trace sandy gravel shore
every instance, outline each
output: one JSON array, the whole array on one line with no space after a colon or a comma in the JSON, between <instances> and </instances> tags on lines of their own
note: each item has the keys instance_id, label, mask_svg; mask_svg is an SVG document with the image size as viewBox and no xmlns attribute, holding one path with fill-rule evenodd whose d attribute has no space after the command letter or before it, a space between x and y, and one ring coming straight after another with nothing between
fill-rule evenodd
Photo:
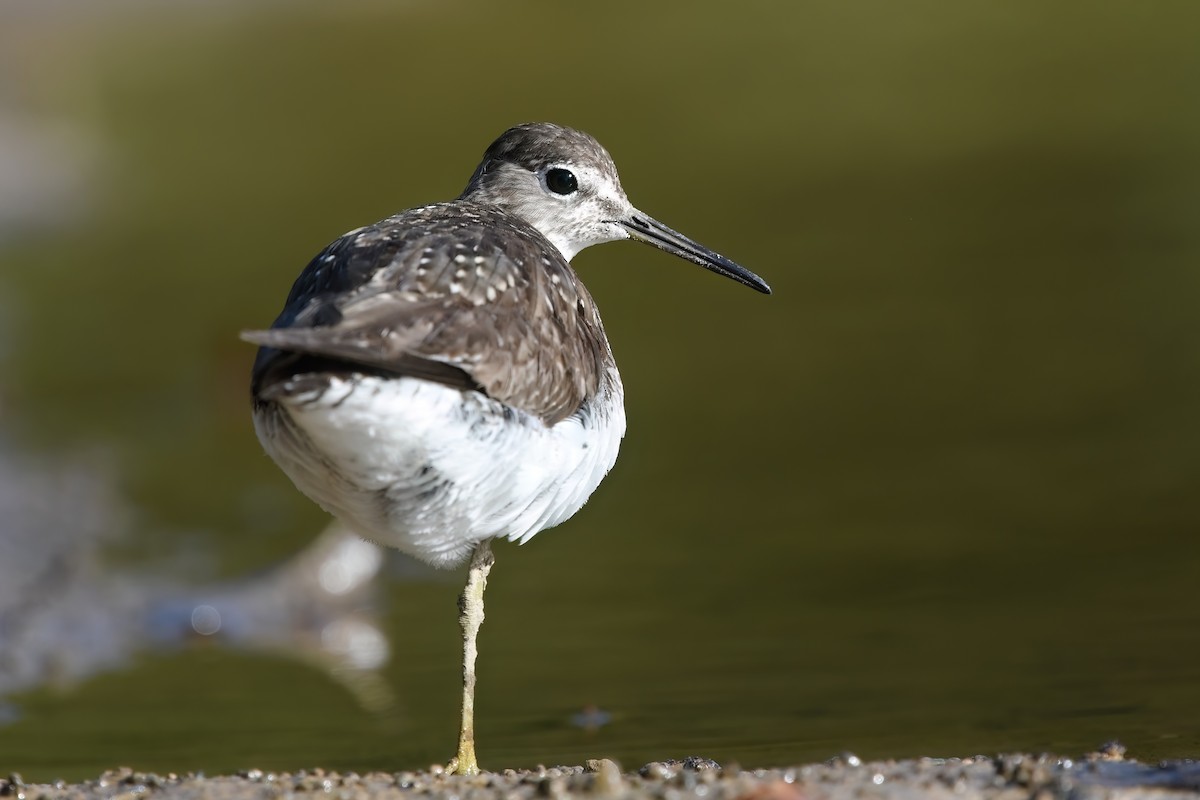
<instances>
[{"instance_id":1,"label":"sandy gravel shore","mask_svg":"<svg viewBox=\"0 0 1200 800\"><path fill-rule=\"evenodd\" d=\"M269 800L310 796L349 800L422 797L449 800L522 800L582 797L671 800L805 800L864 798L990 798L1051 800L1055 798L1200 798L1200 763L1188 760L1150 765L1124 759L1112 748L1077 759L1030 755L864 762L849 754L824 763L772 769L745 769L700 758L650 763L633 772L624 772L610 759L591 760L584 766L486 772L476 777L447 776L438 767L428 771L362 774L329 772L319 769L289 773L265 773L254 769L230 776L160 775L118 769L81 784L27 784L17 774L0 780L0 796L24 800L129 800L150 797L174 800Z\"/></svg>"}]
</instances>

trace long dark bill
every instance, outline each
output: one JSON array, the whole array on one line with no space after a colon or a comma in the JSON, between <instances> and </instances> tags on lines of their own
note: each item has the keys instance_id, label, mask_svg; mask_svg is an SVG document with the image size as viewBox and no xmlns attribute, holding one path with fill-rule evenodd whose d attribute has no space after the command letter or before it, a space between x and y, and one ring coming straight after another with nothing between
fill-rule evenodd
<instances>
[{"instance_id":1,"label":"long dark bill","mask_svg":"<svg viewBox=\"0 0 1200 800\"><path fill-rule=\"evenodd\" d=\"M763 279L731 260L703 246L685 235L674 230L646 215L636 211L629 219L617 220L628 232L631 238L651 245L750 287L764 294L771 294L771 288Z\"/></svg>"}]
</instances>

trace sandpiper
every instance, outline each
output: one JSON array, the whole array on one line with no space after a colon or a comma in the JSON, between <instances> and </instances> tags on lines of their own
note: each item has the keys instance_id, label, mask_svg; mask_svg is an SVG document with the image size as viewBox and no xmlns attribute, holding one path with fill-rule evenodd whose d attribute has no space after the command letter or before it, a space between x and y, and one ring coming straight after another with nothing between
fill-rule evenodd
<instances>
[{"instance_id":1,"label":"sandpiper","mask_svg":"<svg viewBox=\"0 0 1200 800\"><path fill-rule=\"evenodd\" d=\"M595 139L579 131L545 122L509 128L490 146L459 199L410 209L335 239L302 270L271 330L244 332L242 338L260 346L252 373L253 416L257 434L266 451L302 492L371 541L390 545L438 567L454 567L470 557L469 576L459 604L464 647L462 721L458 753L447 768L457 773L477 774L473 727L476 646L487 576L493 561L488 541L500 537L522 542L576 514L613 465L626 427L622 384L595 302L568 262L587 246L622 239L641 240L769 295L768 284L746 269L636 210L626 197L611 157Z\"/></svg>"}]
</instances>

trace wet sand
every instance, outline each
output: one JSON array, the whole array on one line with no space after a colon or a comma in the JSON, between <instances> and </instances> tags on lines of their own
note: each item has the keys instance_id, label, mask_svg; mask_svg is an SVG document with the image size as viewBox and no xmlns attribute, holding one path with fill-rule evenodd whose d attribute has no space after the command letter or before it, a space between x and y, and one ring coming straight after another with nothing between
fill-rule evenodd
<instances>
[{"instance_id":1,"label":"wet sand","mask_svg":"<svg viewBox=\"0 0 1200 800\"><path fill-rule=\"evenodd\" d=\"M1119 747L1111 746L1078 759L1028 755L865 762L849 754L823 763L772 769L745 769L700 758L650 763L633 772L623 772L612 760L598 759L581 766L486 772L474 777L448 776L436 767L427 771L361 774L328 772L320 769L290 773L273 773L251 770L228 776L155 774L116 769L90 781L76 784L26 784L18 774L0 780L0 796L26 800L134 800L149 797L177 800L259 800L313 796L352 800L418 797L451 800L522 800L585 797L669 800L784 800L872 798L990 798L1051 800L1055 799L1200 797L1200 764L1188 759L1151 765L1124 759Z\"/></svg>"}]
</instances>

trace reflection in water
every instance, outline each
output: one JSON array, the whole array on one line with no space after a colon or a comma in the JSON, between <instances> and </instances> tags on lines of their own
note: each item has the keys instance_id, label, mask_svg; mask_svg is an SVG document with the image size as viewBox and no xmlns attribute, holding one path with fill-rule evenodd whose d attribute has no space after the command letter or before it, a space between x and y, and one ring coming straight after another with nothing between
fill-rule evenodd
<instances>
[{"instance_id":1,"label":"reflection in water","mask_svg":"<svg viewBox=\"0 0 1200 800\"><path fill-rule=\"evenodd\" d=\"M377 673L389 660L391 646L376 621L373 582L384 560L380 548L333 524L310 547L266 573L230 583L185 591L177 590L148 595L142 622L142 637L157 646L168 646L199 637L234 647L270 651L304 659L327 670L354 693L363 707L380 711L391 703L390 691Z\"/></svg>"},{"instance_id":2,"label":"reflection in water","mask_svg":"<svg viewBox=\"0 0 1200 800\"><path fill-rule=\"evenodd\" d=\"M261 574L225 583L183 589L165 577L105 570L100 553L126 516L113 489L95 463L36 464L0 448L0 601L0 698L44 685L69 686L97 673L123 667L143 650L177 647L199 639L241 649L275 652L315 664L344 684L367 710L386 709L394 699L377 671L388 662L391 646L376 622L374 583L384 557L379 548L334 525L298 555ZM11 704L0 706L0 725L20 718Z\"/></svg>"}]
</instances>

